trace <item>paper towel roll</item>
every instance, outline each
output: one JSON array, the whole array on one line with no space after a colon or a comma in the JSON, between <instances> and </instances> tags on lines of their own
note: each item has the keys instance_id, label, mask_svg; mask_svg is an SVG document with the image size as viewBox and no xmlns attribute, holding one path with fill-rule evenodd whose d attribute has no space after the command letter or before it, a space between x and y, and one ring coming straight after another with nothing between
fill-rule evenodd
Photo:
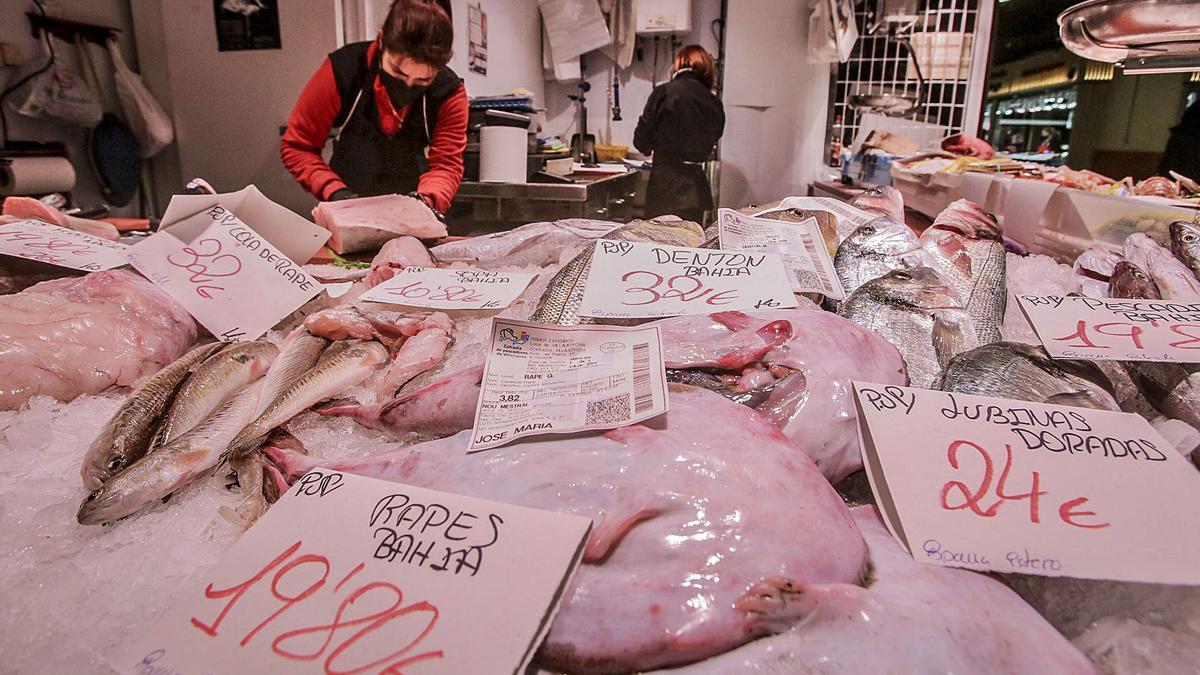
<instances>
[{"instance_id":1,"label":"paper towel roll","mask_svg":"<svg viewBox=\"0 0 1200 675\"><path fill-rule=\"evenodd\" d=\"M70 161L63 157L18 157L0 165L0 195L40 195L55 192L62 192L72 190L76 177L74 169Z\"/></svg>"},{"instance_id":2,"label":"paper towel roll","mask_svg":"<svg viewBox=\"0 0 1200 675\"><path fill-rule=\"evenodd\" d=\"M480 181L488 182L526 183L528 139L526 130L518 127L486 126L481 129Z\"/></svg>"}]
</instances>

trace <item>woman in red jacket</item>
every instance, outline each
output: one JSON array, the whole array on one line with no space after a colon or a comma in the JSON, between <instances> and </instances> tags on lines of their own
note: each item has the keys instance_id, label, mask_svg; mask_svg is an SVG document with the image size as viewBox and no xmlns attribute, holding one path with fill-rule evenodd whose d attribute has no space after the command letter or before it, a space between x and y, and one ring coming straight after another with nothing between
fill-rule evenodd
<instances>
[{"instance_id":1,"label":"woman in red jacket","mask_svg":"<svg viewBox=\"0 0 1200 675\"><path fill-rule=\"evenodd\" d=\"M469 103L461 79L446 65L451 57L453 33L448 0L395 0L376 40L349 44L331 53L306 85L289 118L281 144L281 158L286 168L311 195L324 201L391 193L412 194L440 213L447 210L462 180ZM332 131L333 151L329 164L320 155Z\"/></svg>"}]
</instances>

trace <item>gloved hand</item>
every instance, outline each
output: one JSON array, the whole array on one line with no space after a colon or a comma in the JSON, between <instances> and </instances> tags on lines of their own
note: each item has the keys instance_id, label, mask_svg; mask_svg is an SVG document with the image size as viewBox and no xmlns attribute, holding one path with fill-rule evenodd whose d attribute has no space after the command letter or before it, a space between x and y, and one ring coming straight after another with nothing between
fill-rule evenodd
<instances>
[{"instance_id":1,"label":"gloved hand","mask_svg":"<svg viewBox=\"0 0 1200 675\"><path fill-rule=\"evenodd\" d=\"M329 197L327 201L338 201L359 198L358 194L351 191L347 188L341 188L332 193Z\"/></svg>"},{"instance_id":2,"label":"gloved hand","mask_svg":"<svg viewBox=\"0 0 1200 675\"><path fill-rule=\"evenodd\" d=\"M446 222L444 214L434 207L431 199L425 195L415 191L414 191L407 194L407 196L417 199L427 206L434 214L438 220L444 223Z\"/></svg>"},{"instance_id":3,"label":"gloved hand","mask_svg":"<svg viewBox=\"0 0 1200 675\"><path fill-rule=\"evenodd\" d=\"M984 160L993 158L995 154L994 148L985 141L979 138L963 134L955 134L944 139L941 144L943 150L959 155L973 156Z\"/></svg>"}]
</instances>

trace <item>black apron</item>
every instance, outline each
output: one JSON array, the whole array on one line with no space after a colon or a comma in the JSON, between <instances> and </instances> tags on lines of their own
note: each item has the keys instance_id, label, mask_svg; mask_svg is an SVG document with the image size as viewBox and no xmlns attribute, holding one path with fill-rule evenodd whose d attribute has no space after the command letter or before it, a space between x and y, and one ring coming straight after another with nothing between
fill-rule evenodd
<instances>
[{"instance_id":1,"label":"black apron","mask_svg":"<svg viewBox=\"0 0 1200 675\"><path fill-rule=\"evenodd\" d=\"M447 67L442 68L431 86L409 106L409 111L398 132L390 137L380 127L374 87L381 50L377 51L372 63L366 63L366 53L372 42L362 42L345 46L329 55L341 100L341 108L334 122L335 136L330 166L351 191L363 196L397 193L406 194L417 190L419 178L429 169L426 153L437 123L437 115L443 102L458 90L461 82L455 73Z\"/></svg>"},{"instance_id":2,"label":"black apron","mask_svg":"<svg viewBox=\"0 0 1200 675\"><path fill-rule=\"evenodd\" d=\"M704 212L713 208L713 196L702 165L655 158L652 167L647 187L645 216L651 218L663 215L675 215L698 223L702 221Z\"/></svg>"}]
</instances>

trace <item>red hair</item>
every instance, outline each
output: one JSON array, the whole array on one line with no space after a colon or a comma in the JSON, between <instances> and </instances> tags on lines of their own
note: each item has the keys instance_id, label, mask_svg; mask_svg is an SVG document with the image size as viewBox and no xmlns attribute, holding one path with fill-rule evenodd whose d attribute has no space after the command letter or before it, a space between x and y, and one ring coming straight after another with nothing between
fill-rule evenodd
<instances>
[{"instance_id":1,"label":"red hair","mask_svg":"<svg viewBox=\"0 0 1200 675\"><path fill-rule=\"evenodd\" d=\"M701 46L696 44L681 47L675 58L673 67L676 72L685 68L689 69L697 74L709 90L715 89L716 73L714 61L710 53Z\"/></svg>"}]
</instances>

